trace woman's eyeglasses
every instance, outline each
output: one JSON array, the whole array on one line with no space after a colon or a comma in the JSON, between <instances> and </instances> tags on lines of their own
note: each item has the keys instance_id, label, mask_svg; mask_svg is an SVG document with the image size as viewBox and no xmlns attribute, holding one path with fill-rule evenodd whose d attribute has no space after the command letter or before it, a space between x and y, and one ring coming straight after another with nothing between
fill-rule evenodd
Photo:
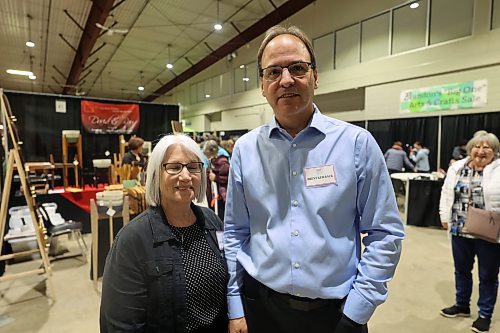
<instances>
[{"instance_id":1,"label":"woman's eyeglasses","mask_svg":"<svg viewBox=\"0 0 500 333\"><path fill-rule=\"evenodd\" d=\"M309 62L303 62L301 61L290 64L286 66L271 66L264 68L260 70L260 74L264 79L268 81L272 81L276 80L281 77L284 68L286 68L291 76L295 78L300 78L304 76L308 73L310 67L314 68L313 64Z\"/></svg>"},{"instance_id":2,"label":"woman's eyeglasses","mask_svg":"<svg viewBox=\"0 0 500 333\"><path fill-rule=\"evenodd\" d=\"M480 149L486 150L490 150L494 149L488 146L487 146L476 145L471 148L479 150Z\"/></svg>"},{"instance_id":3,"label":"woman's eyeglasses","mask_svg":"<svg viewBox=\"0 0 500 333\"><path fill-rule=\"evenodd\" d=\"M175 175L181 173L183 168L186 167L187 170L191 173L201 173L203 169L203 162L191 162L186 164L180 163L166 163L162 164L163 167L168 174Z\"/></svg>"}]
</instances>

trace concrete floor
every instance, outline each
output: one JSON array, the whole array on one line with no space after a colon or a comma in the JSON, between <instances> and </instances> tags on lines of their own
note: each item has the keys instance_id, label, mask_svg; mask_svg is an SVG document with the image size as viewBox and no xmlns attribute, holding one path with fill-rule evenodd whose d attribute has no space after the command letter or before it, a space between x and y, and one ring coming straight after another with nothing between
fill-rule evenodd
<instances>
[{"instance_id":1,"label":"concrete floor","mask_svg":"<svg viewBox=\"0 0 500 333\"><path fill-rule=\"evenodd\" d=\"M410 227L406 227L407 237L404 243L403 254L394 279L389 284L389 297L386 303L379 307L369 323L369 333L440 333L471 332L470 327L477 314L477 272L474 273L476 283L472 298L471 310L474 315L470 318L447 319L439 315L439 309L454 304L454 281L450 243L444 231L432 228ZM89 278L89 264L82 261L81 257L53 261L53 279L57 300L53 302L45 296L45 282L43 276L34 276L0 283L0 332L19 333L37 332L50 333L79 333L98 332L98 318L100 295ZM31 261L7 266L7 273L38 267L40 261ZM500 315L497 309L490 332L500 332ZM65 241L60 242L72 252L78 250L75 240ZM90 237L86 234L87 244L90 244Z\"/></svg>"}]
</instances>

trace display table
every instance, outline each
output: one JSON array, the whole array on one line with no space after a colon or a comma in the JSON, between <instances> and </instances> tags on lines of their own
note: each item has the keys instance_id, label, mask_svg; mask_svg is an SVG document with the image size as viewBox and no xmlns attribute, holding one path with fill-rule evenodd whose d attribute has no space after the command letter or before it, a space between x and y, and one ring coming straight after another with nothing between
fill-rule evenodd
<instances>
[{"instance_id":1,"label":"display table","mask_svg":"<svg viewBox=\"0 0 500 333\"><path fill-rule=\"evenodd\" d=\"M442 179L435 180L425 179L409 179L410 189L408 197L409 204L406 224L411 225L429 227L441 227L441 224L439 214L439 205L441 190L443 183Z\"/></svg>"},{"instance_id":2,"label":"display table","mask_svg":"<svg viewBox=\"0 0 500 333\"><path fill-rule=\"evenodd\" d=\"M438 177L430 173L393 173L390 178L394 179L399 180L403 182L405 187L405 200L404 209L403 222L407 224L408 222L408 211L410 199L410 180L418 178L427 178L434 181L438 179Z\"/></svg>"},{"instance_id":3,"label":"display table","mask_svg":"<svg viewBox=\"0 0 500 333\"><path fill-rule=\"evenodd\" d=\"M83 228L82 233L90 233L91 229L90 212L90 199L96 199L96 193L104 190L103 186L99 188L86 187L85 189L79 192L70 192L66 191L44 194L37 194L35 199L38 204L53 202L57 204L57 212L66 220L73 220L82 222ZM24 196L15 196L14 193L10 196L9 207L20 206L27 205Z\"/></svg>"}]
</instances>

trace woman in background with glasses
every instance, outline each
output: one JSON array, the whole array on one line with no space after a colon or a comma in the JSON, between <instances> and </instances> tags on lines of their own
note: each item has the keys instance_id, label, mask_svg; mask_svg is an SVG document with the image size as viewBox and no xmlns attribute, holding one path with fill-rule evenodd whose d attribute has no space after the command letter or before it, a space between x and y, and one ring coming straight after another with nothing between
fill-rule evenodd
<instances>
[{"instance_id":1,"label":"woman in background with glasses","mask_svg":"<svg viewBox=\"0 0 500 333\"><path fill-rule=\"evenodd\" d=\"M193 201L202 202L206 187L206 171L203 164L201 152L196 142L184 135L167 135L160 140L151 153L147 169L146 198L149 208L127 225L117 234L107 258L103 278L100 321L101 332L123 332L127 331L142 332L227 332L226 300L227 270L222 251L222 223L212 210L196 205Z\"/></svg>"},{"instance_id":2,"label":"woman in background with glasses","mask_svg":"<svg viewBox=\"0 0 500 333\"><path fill-rule=\"evenodd\" d=\"M467 233L464 227L467 217L467 212L471 202L473 207L500 212L500 160L498 155L500 150L500 143L496 135L483 131L477 131L465 147L469 156L450 165L441 193L440 204L440 216L442 225L451 235L451 241L455 272L455 304L441 310L440 314L447 318L464 317L471 317L470 303L473 286L472 272L476 255L478 261L479 283L479 297L478 301L479 315L470 328L475 332L489 332L490 326L498 293L498 278L500 262L500 244L478 239Z\"/></svg>"}]
</instances>

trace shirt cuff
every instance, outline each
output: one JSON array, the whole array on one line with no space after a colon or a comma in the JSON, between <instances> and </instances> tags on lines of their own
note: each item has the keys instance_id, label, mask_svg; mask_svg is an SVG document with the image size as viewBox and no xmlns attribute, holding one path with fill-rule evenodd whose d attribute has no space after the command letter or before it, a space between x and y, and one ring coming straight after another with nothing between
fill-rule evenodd
<instances>
[{"instance_id":1,"label":"shirt cuff","mask_svg":"<svg viewBox=\"0 0 500 333\"><path fill-rule=\"evenodd\" d=\"M349 293L346 301L344 305L343 313L349 318L357 323L362 324L366 324L374 312L376 307L366 300L353 288Z\"/></svg>"},{"instance_id":2,"label":"shirt cuff","mask_svg":"<svg viewBox=\"0 0 500 333\"><path fill-rule=\"evenodd\" d=\"M228 317L229 319L233 319L240 318L245 316L243 308L242 301L240 296L229 296L227 297L228 303Z\"/></svg>"}]
</instances>

